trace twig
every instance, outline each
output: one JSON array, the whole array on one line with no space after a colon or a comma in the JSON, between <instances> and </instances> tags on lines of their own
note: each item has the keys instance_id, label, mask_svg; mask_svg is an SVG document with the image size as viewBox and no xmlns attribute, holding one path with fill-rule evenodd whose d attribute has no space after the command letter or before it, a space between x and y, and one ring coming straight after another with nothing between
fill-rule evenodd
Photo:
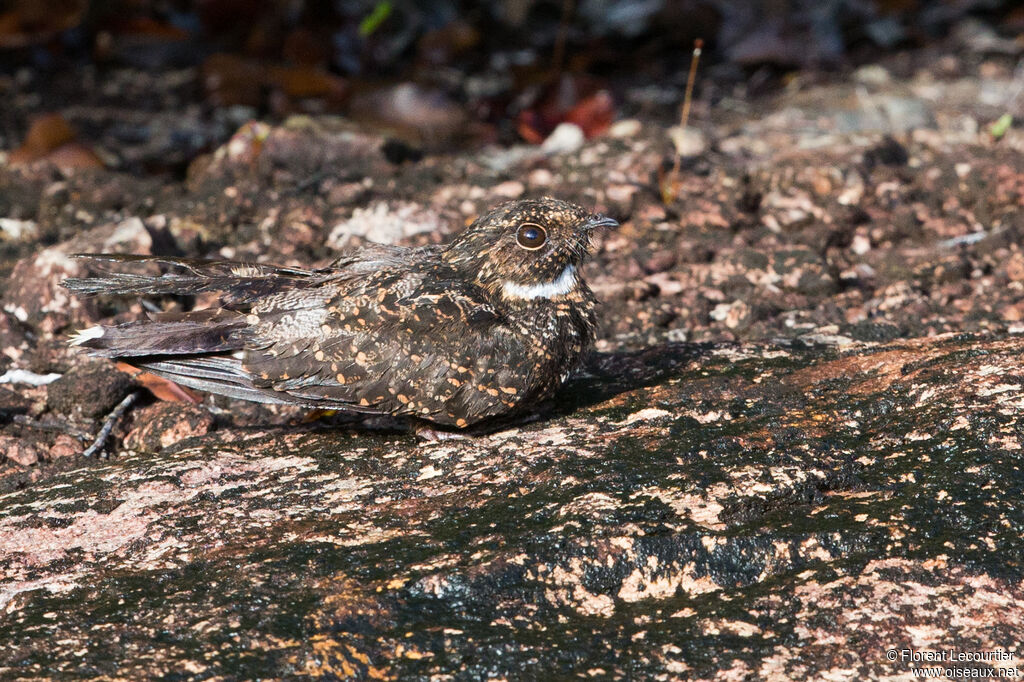
<instances>
[{"instance_id":1,"label":"twig","mask_svg":"<svg viewBox=\"0 0 1024 682\"><path fill-rule=\"evenodd\" d=\"M694 44L681 113L679 126L681 134L685 133L690 111L697 67L702 52L703 42L702 38L697 38ZM675 199L675 194L681 162L681 155L678 149L674 149L674 160L672 169L662 189L664 204Z\"/></svg>"},{"instance_id":2,"label":"twig","mask_svg":"<svg viewBox=\"0 0 1024 682\"><path fill-rule=\"evenodd\" d=\"M555 75L561 72L563 65L568 32L575 4L573 0L563 0L562 10L562 14L553 49L552 60L552 71Z\"/></svg>"},{"instance_id":3,"label":"twig","mask_svg":"<svg viewBox=\"0 0 1024 682\"><path fill-rule=\"evenodd\" d=\"M141 395L139 391L135 391L126 396L114 409L107 418L92 444L82 454L86 457L91 457L98 453L104 446L114 427L123 415L137 400Z\"/></svg>"},{"instance_id":4,"label":"twig","mask_svg":"<svg viewBox=\"0 0 1024 682\"><path fill-rule=\"evenodd\" d=\"M37 430L68 435L83 441L88 441L92 439L92 434L86 432L70 424L54 421L33 420L29 415L19 414L13 417L12 421L20 426Z\"/></svg>"}]
</instances>

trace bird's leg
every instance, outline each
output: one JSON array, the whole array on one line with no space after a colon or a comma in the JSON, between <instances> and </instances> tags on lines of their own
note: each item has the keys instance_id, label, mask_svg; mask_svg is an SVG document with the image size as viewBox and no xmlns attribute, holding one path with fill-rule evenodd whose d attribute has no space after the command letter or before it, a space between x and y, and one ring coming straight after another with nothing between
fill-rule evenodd
<instances>
[{"instance_id":1,"label":"bird's leg","mask_svg":"<svg viewBox=\"0 0 1024 682\"><path fill-rule=\"evenodd\" d=\"M94 441L81 455L85 457L99 456L100 452L106 443L117 423L128 409L138 400L141 395L140 391L134 391L125 397L114 409L108 416L106 420ZM106 458L109 459L109 453Z\"/></svg>"},{"instance_id":2,"label":"bird's leg","mask_svg":"<svg viewBox=\"0 0 1024 682\"><path fill-rule=\"evenodd\" d=\"M418 420L412 420L410 425L416 436L420 440L424 442L434 442L460 440L467 440L472 439L470 435L462 432L450 431L437 429L433 424Z\"/></svg>"}]
</instances>

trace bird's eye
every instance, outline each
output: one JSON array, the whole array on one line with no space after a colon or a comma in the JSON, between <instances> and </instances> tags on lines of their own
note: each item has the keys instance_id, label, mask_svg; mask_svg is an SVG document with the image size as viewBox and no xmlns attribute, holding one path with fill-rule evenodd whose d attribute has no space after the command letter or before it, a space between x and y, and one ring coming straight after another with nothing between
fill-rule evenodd
<instances>
[{"instance_id":1,"label":"bird's eye","mask_svg":"<svg viewBox=\"0 0 1024 682\"><path fill-rule=\"evenodd\" d=\"M519 228L517 235L517 242L523 248L530 250L534 250L543 246L547 239L547 234L545 229L539 225L532 223L524 223Z\"/></svg>"}]
</instances>

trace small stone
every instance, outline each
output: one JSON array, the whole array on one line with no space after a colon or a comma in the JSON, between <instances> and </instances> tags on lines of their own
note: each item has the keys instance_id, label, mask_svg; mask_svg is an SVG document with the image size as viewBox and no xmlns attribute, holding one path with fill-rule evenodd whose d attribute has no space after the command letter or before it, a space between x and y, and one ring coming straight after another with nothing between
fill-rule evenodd
<instances>
[{"instance_id":1,"label":"small stone","mask_svg":"<svg viewBox=\"0 0 1024 682\"><path fill-rule=\"evenodd\" d=\"M657 287L659 295L664 296L670 296L679 294L685 289L682 281L665 272L659 272L646 277L644 281Z\"/></svg>"},{"instance_id":2,"label":"small stone","mask_svg":"<svg viewBox=\"0 0 1024 682\"><path fill-rule=\"evenodd\" d=\"M515 180L511 180L499 184L491 188L491 192L496 196L509 199L514 199L520 197L525 191L525 187L522 182Z\"/></svg>"},{"instance_id":3,"label":"small stone","mask_svg":"<svg viewBox=\"0 0 1024 682\"><path fill-rule=\"evenodd\" d=\"M127 449L149 452L157 452L187 438L205 435L213 428L214 421L210 413L201 407L187 403L171 402L162 402L137 410L133 415L133 427L125 438L124 444Z\"/></svg>"},{"instance_id":4,"label":"small stone","mask_svg":"<svg viewBox=\"0 0 1024 682\"><path fill-rule=\"evenodd\" d=\"M559 124L542 144L541 149L545 154L552 155L576 152L582 147L585 141L585 135L581 127L568 121Z\"/></svg>"},{"instance_id":5,"label":"small stone","mask_svg":"<svg viewBox=\"0 0 1024 682\"><path fill-rule=\"evenodd\" d=\"M38 448L33 444L22 439L0 434L0 451L5 455L6 459L14 462L22 466L27 467L37 463L41 458Z\"/></svg>"},{"instance_id":6,"label":"small stone","mask_svg":"<svg viewBox=\"0 0 1024 682\"><path fill-rule=\"evenodd\" d=\"M883 86L891 81L891 74L883 67L876 64L869 64L859 68L854 72L853 77L856 82L864 85L877 86Z\"/></svg>"},{"instance_id":7,"label":"small stone","mask_svg":"<svg viewBox=\"0 0 1024 682\"><path fill-rule=\"evenodd\" d=\"M129 375L116 369L113 363L105 360L92 360L72 368L60 378L47 386L47 406L57 412L71 417L100 418L109 413L134 387L134 381Z\"/></svg>"},{"instance_id":8,"label":"small stone","mask_svg":"<svg viewBox=\"0 0 1024 682\"><path fill-rule=\"evenodd\" d=\"M677 261L677 254L671 250L665 249L654 253L642 263L643 269L649 274L664 272L674 266Z\"/></svg>"},{"instance_id":9,"label":"small stone","mask_svg":"<svg viewBox=\"0 0 1024 682\"><path fill-rule=\"evenodd\" d=\"M612 124L606 133L609 137L621 139L634 137L640 133L642 128L641 122L636 119L623 119Z\"/></svg>"},{"instance_id":10,"label":"small stone","mask_svg":"<svg viewBox=\"0 0 1024 682\"><path fill-rule=\"evenodd\" d=\"M49 448L48 459L54 460L66 457L78 456L83 452L83 448L80 442L65 434L57 435L53 445Z\"/></svg>"},{"instance_id":11,"label":"small stone","mask_svg":"<svg viewBox=\"0 0 1024 682\"><path fill-rule=\"evenodd\" d=\"M530 172L528 176L528 184L533 187L549 187L554 181L554 176L551 171L545 168L537 168Z\"/></svg>"},{"instance_id":12,"label":"small stone","mask_svg":"<svg viewBox=\"0 0 1024 682\"><path fill-rule=\"evenodd\" d=\"M866 235L860 234L856 234L851 241L850 248L853 253L857 255L863 255L867 253L871 250L871 244L870 240Z\"/></svg>"},{"instance_id":13,"label":"small stone","mask_svg":"<svg viewBox=\"0 0 1024 682\"><path fill-rule=\"evenodd\" d=\"M37 223L29 220L20 220L9 218L0 218L0 238L16 241L29 241L35 239L39 232Z\"/></svg>"},{"instance_id":14,"label":"small stone","mask_svg":"<svg viewBox=\"0 0 1024 682\"><path fill-rule=\"evenodd\" d=\"M690 127L683 128L679 126L674 126L668 129L668 134L673 143L677 154L684 157L692 157L701 155L706 150L707 144L704 134L698 129Z\"/></svg>"},{"instance_id":15,"label":"small stone","mask_svg":"<svg viewBox=\"0 0 1024 682\"><path fill-rule=\"evenodd\" d=\"M616 184L614 185L609 185L606 190L606 196L611 201L622 204L627 204L632 201L639 188L635 185L627 184Z\"/></svg>"},{"instance_id":16,"label":"small stone","mask_svg":"<svg viewBox=\"0 0 1024 682\"><path fill-rule=\"evenodd\" d=\"M1007 277L1012 281L1024 281L1024 254L1015 251L1010 257L1005 266Z\"/></svg>"},{"instance_id":17,"label":"small stone","mask_svg":"<svg viewBox=\"0 0 1024 682\"><path fill-rule=\"evenodd\" d=\"M335 225L328 236L327 245L335 249L343 249L353 236L379 243L392 244L417 234L429 232L447 233L450 227L437 213L413 203L401 202L393 203L379 202L365 208L359 207L354 210L351 217Z\"/></svg>"},{"instance_id":18,"label":"small stone","mask_svg":"<svg viewBox=\"0 0 1024 682\"><path fill-rule=\"evenodd\" d=\"M711 310L710 315L712 319L724 323L727 328L731 329L735 329L750 320L751 314L751 308L741 300L737 300L730 303L722 303L717 305Z\"/></svg>"}]
</instances>

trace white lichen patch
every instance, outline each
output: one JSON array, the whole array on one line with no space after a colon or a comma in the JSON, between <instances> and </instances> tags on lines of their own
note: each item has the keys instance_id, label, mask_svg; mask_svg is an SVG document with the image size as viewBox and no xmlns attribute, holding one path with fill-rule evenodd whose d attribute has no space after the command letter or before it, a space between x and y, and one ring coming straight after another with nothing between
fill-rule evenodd
<instances>
[{"instance_id":1,"label":"white lichen patch","mask_svg":"<svg viewBox=\"0 0 1024 682\"><path fill-rule=\"evenodd\" d=\"M328 236L327 245L332 248L339 249L344 248L354 236L370 241L385 244L393 244L417 234L432 232L448 232L448 225L441 220L438 214L412 203L379 202L364 208L356 208L350 218L335 225Z\"/></svg>"}]
</instances>

